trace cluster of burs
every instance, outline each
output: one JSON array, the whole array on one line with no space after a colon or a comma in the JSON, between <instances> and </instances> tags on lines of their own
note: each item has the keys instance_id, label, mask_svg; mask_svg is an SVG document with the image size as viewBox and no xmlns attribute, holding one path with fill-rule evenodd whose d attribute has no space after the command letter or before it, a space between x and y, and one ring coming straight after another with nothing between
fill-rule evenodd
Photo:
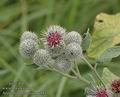
<instances>
[{"instance_id":1,"label":"cluster of burs","mask_svg":"<svg viewBox=\"0 0 120 97\"><path fill-rule=\"evenodd\" d=\"M29 31L25 31L21 36L20 41L20 48L19 46L20 53L23 58L26 58L32 60L33 64L35 64L41 67L47 68L48 67L54 67L54 68L63 72L69 72L71 70L72 64L73 64L75 60L79 60L81 58L82 54L82 50L81 45L82 39L81 35L77 32L76 31L72 31L67 33L65 29L57 25L53 25L49 27L48 28L44 34L42 39L41 39L37 38L39 37L34 33ZM44 47L42 48L39 47L40 44L39 44L41 40L43 41Z\"/></svg>"}]
</instances>

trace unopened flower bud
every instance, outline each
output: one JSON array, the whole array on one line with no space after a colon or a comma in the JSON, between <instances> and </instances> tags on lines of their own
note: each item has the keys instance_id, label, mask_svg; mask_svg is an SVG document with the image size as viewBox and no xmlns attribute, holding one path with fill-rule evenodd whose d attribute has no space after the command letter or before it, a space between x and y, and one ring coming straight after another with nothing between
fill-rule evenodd
<instances>
[{"instance_id":1,"label":"unopened flower bud","mask_svg":"<svg viewBox=\"0 0 120 97\"><path fill-rule=\"evenodd\" d=\"M26 31L22 34L20 41L21 39L21 42L28 39L31 39L37 42L38 42L38 38L36 34L32 32Z\"/></svg>"},{"instance_id":2,"label":"unopened flower bud","mask_svg":"<svg viewBox=\"0 0 120 97\"><path fill-rule=\"evenodd\" d=\"M55 68L63 72L69 72L71 69L71 62L69 60L62 58L57 58L55 61Z\"/></svg>"},{"instance_id":3,"label":"unopened flower bud","mask_svg":"<svg viewBox=\"0 0 120 97\"><path fill-rule=\"evenodd\" d=\"M80 44L81 44L82 40L82 38L80 34L77 32L73 31L71 32L70 32L66 35L64 39L66 44L69 44L73 42Z\"/></svg>"},{"instance_id":4,"label":"unopened flower bud","mask_svg":"<svg viewBox=\"0 0 120 97\"><path fill-rule=\"evenodd\" d=\"M37 65L41 66L50 64L51 60L52 60L48 52L49 51L47 51L43 49L40 49L36 51L33 58L33 63L35 63Z\"/></svg>"},{"instance_id":5,"label":"unopened flower bud","mask_svg":"<svg viewBox=\"0 0 120 97\"><path fill-rule=\"evenodd\" d=\"M74 59L72 60L80 58L82 55L82 49L80 45L76 43L71 43L68 45L67 46L65 50L65 54L68 59Z\"/></svg>"},{"instance_id":6,"label":"unopened flower bud","mask_svg":"<svg viewBox=\"0 0 120 97\"><path fill-rule=\"evenodd\" d=\"M31 39L29 39L22 41L20 44L20 46L19 50L20 48L20 53L22 57L27 58L32 58L32 57L37 49L38 49L38 45L35 41Z\"/></svg>"}]
</instances>

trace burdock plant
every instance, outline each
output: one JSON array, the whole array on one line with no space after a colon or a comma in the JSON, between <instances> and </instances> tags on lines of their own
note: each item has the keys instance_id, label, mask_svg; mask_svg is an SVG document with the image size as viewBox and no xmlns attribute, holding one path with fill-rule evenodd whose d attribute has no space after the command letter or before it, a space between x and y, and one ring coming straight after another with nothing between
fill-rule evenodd
<instances>
[{"instance_id":1,"label":"burdock plant","mask_svg":"<svg viewBox=\"0 0 120 97\"><path fill-rule=\"evenodd\" d=\"M83 60L87 63L90 68L94 73L99 80L100 87L94 83L93 88L88 88L86 89L87 97L119 97L112 94L116 93L114 94L119 94L120 92L120 80L116 80L112 81L111 86L111 91L110 89L106 88L106 85L103 80L100 76L96 70L97 63L95 66L91 65L91 64L84 56L82 46L82 37L79 32L73 31L67 33L65 29L60 26L56 25L51 25L53 26L48 27L43 36L43 38L39 40L37 35L35 33L27 31L22 34L20 40L20 44L19 48L21 56L24 58L31 59L32 61L31 65L32 64L36 65L38 68L42 68L48 70L54 71L61 74L62 75L67 77L70 78L82 81L89 85L91 85L91 81L83 77L80 72L77 64L75 63L81 60ZM39 41L42 41L44 45L44 47L43 48L39 48ZM110 92L108 91L110 90Z\"/></svg>"}]
</instances>

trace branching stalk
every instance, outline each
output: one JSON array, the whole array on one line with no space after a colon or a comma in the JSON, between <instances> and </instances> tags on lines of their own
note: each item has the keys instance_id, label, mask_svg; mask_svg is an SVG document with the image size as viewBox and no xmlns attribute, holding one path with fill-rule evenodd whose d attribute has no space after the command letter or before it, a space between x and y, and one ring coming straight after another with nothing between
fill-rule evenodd
<instances>
[{"instance_id":1,"label":"branching stalk","mask_svg":"<svg viewBox=\"0 0 120 97\"><path fill-rule=\"evenodd\" d=\"M84 78L73 69L72 70L72 71L80 81L82 81L87 84L90 84L90 82Z\"/></svg>"},{"instance_id":2,"label":"branching stalk","mask_svg":"<svg viewBox=\"0 0 120 97\"><path fill-rule=\"evenodd\" d=\"M49 68L47 69L58 73L66 77L73 79L77 79L77 77L76 76L72 76L66 73L61 72L53 68Z\"/></svg>"},{"instance_id":3,"label":"branching stalk","mask_svg":"<svg viewBox=\"0 0 120 97\"><path fill-rule=\"evenodd\" d=\"M100 76L94 67L89 63L87 59L83 56L82 58L88 65L91 69L96 75L103 85L105 88L105 85Z\"/></svg>"}]
</instances>

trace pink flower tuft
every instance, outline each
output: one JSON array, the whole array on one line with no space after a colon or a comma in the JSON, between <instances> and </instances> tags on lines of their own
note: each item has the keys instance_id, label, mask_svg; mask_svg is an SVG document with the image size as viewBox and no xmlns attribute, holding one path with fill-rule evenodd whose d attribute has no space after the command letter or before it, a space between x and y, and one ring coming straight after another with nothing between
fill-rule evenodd
<instances>
[{"instance_id":1,"label":"pink flower tuft","mask_svg":"<svg viewBox=\"0 0 120 97\"><path fill-rule=\"evenodd\" d=\"M112 89L113 92L116 93L120 93L120 79L118 80L114 80L111 85Z\"/></svg>"},{"instance_id":2,"label":"pink flower tuft","mask_svg":"<svg viewBox=\"0 0 120 97\"><path fill-rule=\"evenodd\" d=\"M49 33L48 37L47 38L48 45L53 46L59 45L61 38L61 37L60 33L56 31L56 32Z\"/></svg>"},{"instance_id":3,"label":"pink flower tuft","mask_svg":"<svg viewBox=\"0 0 120 97\"><path fill-rule=\"evenodd\" d=\"M99 89L98 91L97 89L96 96L94 97L108 97L106 90L107 89Z\"/></svg>"}]
</instances>

